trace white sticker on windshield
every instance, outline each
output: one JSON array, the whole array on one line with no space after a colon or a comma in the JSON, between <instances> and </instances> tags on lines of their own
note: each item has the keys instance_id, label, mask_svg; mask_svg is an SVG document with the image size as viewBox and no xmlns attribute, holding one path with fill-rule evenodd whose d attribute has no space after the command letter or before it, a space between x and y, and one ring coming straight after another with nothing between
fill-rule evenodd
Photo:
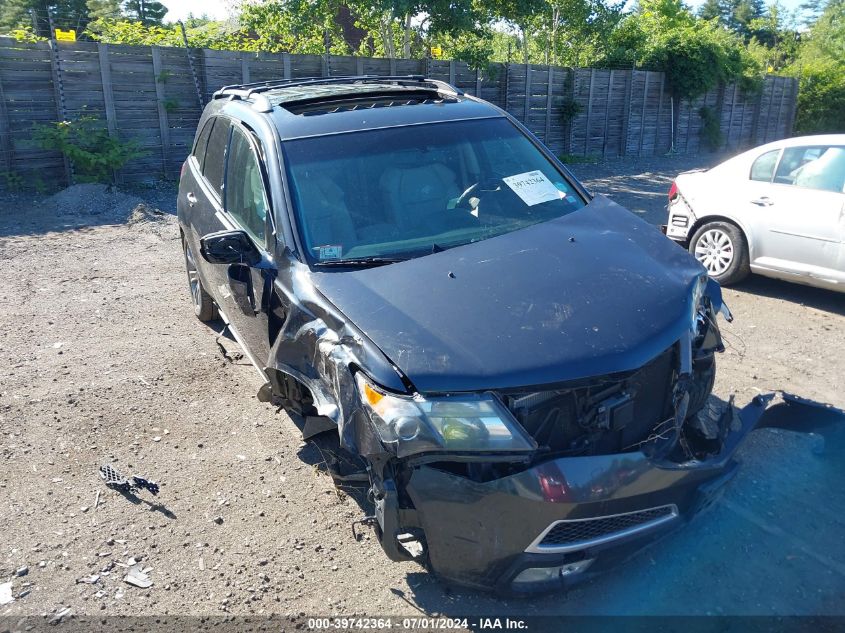
<instances>
[{"instance_id":1,"label":"white sticker on windshield","mask_svg":"<svg viewBox=\"0 0 845 633\"><path fill-rule=\"evenodd\" d=\"M333 260L340 259L342 252L342 245L324 245L319 247L318 256L320 260Z\"/></svg>"},{"instance_id":2,"label":"white sticker on windshield","mask_svg":"<svg viewBox=\"0 0 845 633\"><path fill-rule=\"evenodd\" d=\"M562 197L561 193L549 179L540 170L537 170L503 178L502 180L529 206L533 206L541 203L559 199Z\"/></svg>"}]
</instances>

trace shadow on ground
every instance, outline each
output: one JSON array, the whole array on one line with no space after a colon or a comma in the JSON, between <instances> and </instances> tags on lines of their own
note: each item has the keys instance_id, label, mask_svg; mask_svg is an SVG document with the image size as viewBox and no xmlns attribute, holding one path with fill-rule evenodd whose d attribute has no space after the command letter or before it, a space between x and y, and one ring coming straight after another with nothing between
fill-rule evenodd
<instances>
[{"instance_id":1,"label":"shadow on ground","mask_svg":"<svg viewBox=\"0 0 845 633\"><path fill-rule=\"evenodd\" d=\"M736 291L787 301L834 314L845 315L845 303L842 293L833 291L765 277L758 275L752 275L741 283L731 288Z\"/></svg>"}]
</instances>

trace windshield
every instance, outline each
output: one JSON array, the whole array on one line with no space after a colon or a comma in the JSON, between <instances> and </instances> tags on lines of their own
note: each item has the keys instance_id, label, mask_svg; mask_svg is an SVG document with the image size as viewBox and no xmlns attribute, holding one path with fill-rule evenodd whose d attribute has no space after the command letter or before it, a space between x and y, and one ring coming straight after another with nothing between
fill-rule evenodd
<instances>
[{"instance_id":1,"label":"windshield","mask_svg":"<svg viewBox=\"0 0 845 633\"><path fill-rule=\"evenodd\" d=\"M564 177L523 133L505 118L494 118L385 129L302 139L285 142L286 163L301 237L313 261L323 264L368 260L387 263L493 237L565 215L586 204Z\"/></svg>"}]
</instances>

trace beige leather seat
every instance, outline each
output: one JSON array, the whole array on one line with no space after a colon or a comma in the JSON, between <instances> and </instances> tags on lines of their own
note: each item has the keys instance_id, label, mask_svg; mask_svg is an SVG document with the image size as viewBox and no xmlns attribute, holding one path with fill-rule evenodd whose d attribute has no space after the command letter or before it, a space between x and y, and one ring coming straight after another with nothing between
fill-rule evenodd
<instances>
[{"instance_id":1,"label":"beige leather seat","mask_svg":"<svg viewBox=\"0 0 845 633\"><path fill-rule=\"evenodd\" d=\"M403 168L390 168L384 172L380 180L380 186L389 210L395 219L397 225L411 234L433 234L450 228L450 215L455 213L447 208L448 201L460 194L454 172L440 162L428 165Z\"/></svg>"},{"instance_id":2,"label":"beige leather seat","mask_svg":"<svg viewBox=\"0 0 845 633\"><path fill-rule=\"evenodd\" d=\"M304 222L306 235L312 247L328 245L341 245L345 253L358 242L355 226L345 202L343 191L329 178L319 174L308 173L297 179L300 213Z\"/></svg>"}]
</instances>

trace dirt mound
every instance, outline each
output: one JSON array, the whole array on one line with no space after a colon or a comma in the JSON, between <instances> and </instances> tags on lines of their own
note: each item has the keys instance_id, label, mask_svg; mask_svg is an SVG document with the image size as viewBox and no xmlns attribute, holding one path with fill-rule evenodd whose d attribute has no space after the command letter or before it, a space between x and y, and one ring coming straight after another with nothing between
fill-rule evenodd
<instances>
[{"instance_id":1,"label":"dirt mound","mask_svg":"<svg viewBox=\"0 0 845 633\"><path fill-rule=\"evenodd\" d=\"M89 183L73 185L51 196L42 202L42 206L49 208L59 215L106 215L122 219L143 200L137 197L127 194L103 184Z\"/></svg>"},{"instance_id":2,"label":"dirt mound","mask_svg":"<svg viewBox=\"0 0 845 633\"><path fill-rule=\"evenodd\" d=\"M175 228L177 221L173 215L156 208L143 203L138 203L130 212L126 221L127 225L131 228L153 234L163 239L174 238L179 235Z\"/></svg>"}]
</instances>

